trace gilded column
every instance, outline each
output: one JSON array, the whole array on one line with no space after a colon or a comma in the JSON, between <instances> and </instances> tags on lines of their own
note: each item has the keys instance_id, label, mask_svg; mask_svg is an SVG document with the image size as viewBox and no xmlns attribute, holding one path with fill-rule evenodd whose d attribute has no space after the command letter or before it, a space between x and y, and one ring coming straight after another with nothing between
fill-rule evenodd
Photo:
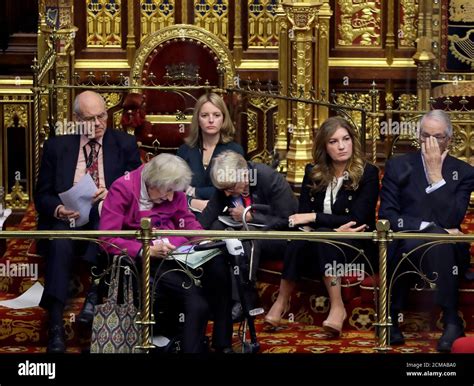
<instances>
[{"instance_id":1,"label":"gilded column","mask_svg":"<svg viewBox=\"0 0 474 386\"><path fill-rule=\"evenodd\" d=\"M395 36L394 32L395 16L395 7L394 0L388 0L387 7L387 31L385 43L385 47L387 64L391 65L393 63L395 47Z\"/></svg>"},{"instance_id":2,"label":"gilded column","mask_svg":"<svg viewBox=\"0 0 474 386\"><path fill-rule=\"evenodd\" d=\"M413 57L414 60L417 66L417 85L418 107L419 110L429 110L430 104L429 102L431 94L431 85L432 65L436 57L435 56L432 51L432 30L431 26L432 18L432 4L431 0L422 0L420 3L419 26L418 30L417 51Z\"/></svg>"},{"instance_id":3,"label":"gilded column","mask_svg":"<svg viewBox=\"0 0 474 386\"><path fill-rule=\"evenodd\" d=\"M72 80L72 75L71 71L74 63L74 42L76 33L78 28L73 25L73 0L63 0L60 11L62 15L60 28L56 31L58 39L57 54L55 64L56 80L56 84L64 86L71 84ZM57 98L55 102L56 112L55 119L59 121L69 120L71 116L72 96L70 89L57 88Z\"/></svg>"},{"instance_id":4,"label":"gilded column","mask_svg":"<svg viewBox=\"0 0 474 386\"><path fill-rule=\"evenodd\" d=\"M188 24L188 9L187 11L188 5L188 0L182 0L181 6L182 10L182 19L181 23L184 24Z\"/></svg>"},{"instance_id":5,"label":"gilded column","mask_svg":"<svg viewBox=\"0 0 474 386\"><path fill-rule=\"evenodd\" d=\"M280 94L284 96L288 95L289 80L290 65L291 67L288 33L288 25L285 12L284 11L280 4L277 10L277 22L279 25L279 67L279 77ZM288 143L287 142L287 138L288 128L291 123L290 104L287 100L279 100L278 103L277 130L275 141L275 151L277 151L279 155L281 172L287 172L287 167L286 160Z\"/></svg>"},{"instance_id":6,"label":"gilded column","mask_svg":"<svg viewBox=\"0 0 474 386\"><path fill-rule=\"evenodd\" d=\"M327 98L329 94L329 41L330 19L333 13L328 3L324 3L320 8L318 14L318 31L316 45L317 55L314 63L317 64L316 72L317 74L316 82L317 90L317 99L323 99L324 94ZM315 129L328 117L328 109L323 106L319 106L318 109L317 114L315 114Z\"/></svg>"},{"instance_id":7,"label":"gilded column","mask_svg":"<svg viewBox=\"0 0 474 386\"><path fill-rule=\"evenodd\" d=\"M46 41L46 35L44 32L47 27L46 23L45 14L46 8L44 0L40 0L39 5L39 12L37 40L37 58L39 62L45 54L47 48Z\"/></svg>"},{"instance_id":8,"label":"gilded column","mask_svg":"<svg viewBox=\"0 0 474 386\"><path fill-rule=\"evenodd\" d=\"M126 47L128 64L131 66L135 55L136 47L135 43L134 26L134 17L135 19L133 0L128 0L127 5L128 17L127 30L127 34Z\"/></svg>"},{"instance_id":9,"label":"gilded column","mask_svg":"<svg viewBox=\"0 0 474 386\"><path fill-rule=\"evenodd\" d=\"M235 64L236 66L240 66L242 58L243 49L242 30L242 0L236 0L235 5L235 25L234 42L233 53Z\"/></svg>"},{"instance_id":10,"label":"gilded column","mask_svg":"<svg viewBox=\"0 0 474 386\"><path fill-rule=\"evenodd\" d=\"M388 220L382 219L377 221L376 227L379 250L379 278L380 276L378 299L375 300L378 302L378 313L376 316L376 325L379 331L379 334L377 340L377 344L375 348L378 351L386 351L390 349L388 345L388 340L390 321L388 317L390 309L388 295L388 290L387 283L389 283L387 261L387 253L388 243L390 240L390 224Z\"/></svg>"},{"instance_id":11,"label":"gilded column","mask_svg":"<svg viewBox=\"0 0 474 386\"><path fill-rule=\"evenodd\" d=\"M284 1L282 5L287 18L288 26L289 46L287 52L291 52L291 57L287 59L290 72L289 77L292 89L298 97L310 98L310 92L312 88L319 89L318 81L315 77L315 66L320 64L314 62L314 39L320 8L328 2L321 0L308 0L304 2L295 2ZM305 165L311 161L312 139L313 133L311 129L313 125L313 118L317 111L313 111L313 106L298 101L292 112L292 123L289 127L291 134L290 146L287 156L287 180L291 183L300 184L304 175Z\"/></svg>"}]
</instances>

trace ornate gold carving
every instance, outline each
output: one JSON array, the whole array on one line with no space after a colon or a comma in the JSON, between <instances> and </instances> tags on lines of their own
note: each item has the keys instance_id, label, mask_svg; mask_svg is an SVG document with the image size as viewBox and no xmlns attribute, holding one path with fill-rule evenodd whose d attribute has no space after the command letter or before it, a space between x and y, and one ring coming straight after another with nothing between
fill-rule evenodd
<instances>
[{"instance_id":1,"label":"ornate gold carving","mask_svg":"<svg viewBox=\"0 0 474 386\"><path fill-rule=\"evenodd\" d=\"M28 118L28 108L26 104L20 104L17 103L13 104L4 104L4 118L3 127L6 128L13 125L13 119L16 114L19 119L19 126L28 127L29 123Z\"/></svg>"},{"instance_id":2,"label":"ornate gold carving","mask_svg":"<svg viewBox=\"0 0 474 386\"><path fill-rule=\"evenodd\" d=\"M278 47L279 51L278 66L278 79L282 94L287 96L290 67L290 62L288 59L289 46L288 27L288 22L281 6L278 10L278 14L277 18L279 26L279 32L280 42ZM284 100L280 100L278 103L278 117L276 121L278 123L274 149L278 152L279 159L284 159L284 171L287 172L286 163L286 154L288 146L287 133L287 125L291 122L290 113L290 104Z\"/></svg>"},{"instance_id":3,"label":"ornate gold carving","mask_svg":"<svg viewBox=\"0 0 474 386\"><path fill-rule=\"evenodd\" d=\"M417 26L418 24L418 0L400 0L400 7L401 9L399 13L402 19L399 32L398 30L399 42L399 47L415 47L415 41L417 36L418 30Z\"/></svg>"},{"instance_id":4,"label":"ornate gold carving","mask_svg":"<svg viewBox=\"0 0 474 386\"><path fill-rule=\"evenodd\" d=\"M315 81L315 67L318 62L328 61L328 53L318 51L318 60L314 60L315 55L313 41L313 37L317 35L317 27L319 27L319 13L330 14L327 2L314 3L310 5L302 2L294 3L283 2L282 7L286 14L288 30L291 34L289 41L284 44L288 46L285 53L280 50L280 55L289 56L288 52L292 53L289 59L283 64L287 69L287 76L281 81L288 85L288 80L293 91L302 96L309 98L311 89ZM304 167L311 159L313 117L316 113L311 105L303 103L294 103L289 105L287 116L292 116L287 124L287 128L291 133L289 149L287 156L287 180L294 183L300 183L304 175ZM279 117L279 133L277 138L279 147L283 140L283 132L282 119ZM324 78L318 71L318 82L323 81L319 77ZM317 84L315 88L320 89L321 84Z\"/></svg>"},{"instance_id":5,"label":"ornate gold carving","mask_svg":"<svg viewBox=\"0 0 474 386\"><path fill-rule=\"evenodd\" d=\"M255 132L254 134L255 140L253 144L254 146L254 150L257 150L258 145L257 132L263 131L263 146L264 152L268 150L268 122L267 115L269 111L277 107L278 103L275 99L271 98L261 97L254 97L249 99L249 104L260 111L263 118L262 130L259 130L258 125L258 118L257 120L258 113L252 112L256 116L251 118L253 118L255 122ZM266 155L260 154L260 158L265 159ZM248 151L250 152L250 135L249 138L249 147ZM272 128L269 129L273 132Z\"/></svg>"},{"instance_id":6,"label":"ornate gold carving","mask_svg":"<svg viewBox=\"0 0 474 386\"><path fill-rule=\"evenodd\" d=\"M7 194L5 200L8 207L14 209L27 209L29 202L29 195L23 192L23 187L17 179L14 185L10 194Z\"/></svg>"},{"instance_id":7,"label":"ornate gold carving","mask_svg":"<svg viewBox=\"0 0 474 386\"><path fill-rule=\"evenodd\" d=\"M221 61L225 69L224 80L224 87L233 84L233 80L235 75L235 68L231 53L225 45L211 33L200 27L188 25L174 25L163 29L149 36L145 39L137 52L131 72L133 85L140 85L145 61L155 48L164 42L171 39L192 40L199 42L210 48L214 53L217 58Z\"/></svg>"},{"instance_id":8,"label":"ornate gold carving","mask_svg":"<svg viewBox=\"0 0 474 386\"><path fill-rule=\"evenodd\" d=\"M431 61L422 61L418 63L417 82L417 86L419 90L422 89L429 89L431 86Z\"/></svg>"},{"instance_id":9,"label":"ornate gold carving","mask_svg":"<svg viewBox=\"0 0 474 386\"><path fill-rule=\"evenodd\" d=\"M453 128L453 137L450 150L450 154L467 162L472 165L474 164L474 112L464 112L462 113L454 113L451 117Z\"/></svg>"},{"instance_id":10,"label":"ornate gold carving","mask_svg":"<svg viewBox=\"0 0 474 386\"><path fill-rule=\"evenodd\" d=\"M372 105L371 99L371 95L368 93L349 93L345 92L336 94L336 103L347 106L362 108L368 108ZM361 126L362 119L361 112L357 111L350 111L346 110L349 116L344 118L349 118L355 126L358 132L360 130ZM371 140L372 136L373 128L371 123L371 119L366 120L366 138ZM377 100L377 112L380 107L380 98L378 95Z\"/></svg>"},{"instance_id":11,"label":"ornate gold carving","mask_svg":"<svg viewBox=\"0 0 474 386\"><path fill-rule=\"evenodd\" d=\"M123 94L118 92L111 92L109 93L101 93L101 94L104 99L106 103L106 108L109 109L116 106L121 102Z\"/></svg>"},{"instance_id":12,"label":"ornate gold carving","mask_svg":"<svg viewBox=\"0 0 474 386\"><path fill-rule=\"evenodd\" d=\"M410 94L401 94L397 100L398 109L400 110L411 111L415 111L417 108L418 101L418 97L416 95Z\"/></svg>"},{"instance_id":13,"label":"ornate gold carving","mask_svg":"<svg viewBox=\"0 0 474 386\"><path fill-rule=\"evenodd\" d=\"M141 17L140 15L141 23L141 42L146 37L163 28L175 24L175 8L176 10L175 0L141 0L140 5Z\"/></svg>"},{"instance_id":14,"label":"ornate gold carving","mask_svg":"<svg viewBox=\"0 0 474 386\"><path fill-rule=\"evenodd\" d=\"M474 5L472 0L450 0L449 3L449 20L455 22L463 22L467 23L474 22Z\"/></svg>"},{"instance_id":15,"label":"ornate gold carving","mask_svg":"<svg viewBox=\"0 0 474 386\"><path fill-rule=\"evenodd\" d=\"M446 84L433 88L432 93L433 98L437 98L445 96L474 96L474 81L470 81L468 82L460 82L456 84Z\"/></svg>"},{"instance_id":16,"label":"ornate gold carving","mask_svg":"<svg viewBox=\"0 0 474 386\"><path fill-rule=\"evenodd\" d=\"M248 109L247 114L248 127L247 128L247 147L248 145L247 152L249 153L257 150L258 148L258 142L257 129L258 123L257 118L258 116L256 112L251 110L252 109Z\"/></svg>"},{"instance_id":17,"label":"ornate gold carving","mask_svg":"<svg viewBox=\"0 0 474 386\"><path fill-rule=\"evenodd\" d=\"M278 0L248 0L248 38L249 46L255 47L260 46L264 47L271 46L278 46L279 32L279 23L277 23L277 14Z\"/></svg>"},{"instance_id":18,"label":"ornate gold carving","mask_svg":"<svg viewBox=\"0 0 474 386\"><path fill-rule=\"evenodd\" d=\"M123 112L123 109L121 109L113 113L113 124L115 128L120 128L121 126L121 120ZM134 134L134 130L135 129L131 128L132 129L127 131L128 133L133 135ZM130 132L131 130L131 134Z\"/></svg>"},{"instance_id":19,"label":"ornate gold carving","mask_svg":"<svg viewBox=\"0 0 474 386\"><path fill-rule=\"evenodd\" d=\"M86 0L87 20L86 32L87 40L87 47L121 47L121 0Z\"/></svg>"},{"instance_id":20,"label":"ornate gold carving","mask_svg":"<svg viewBox=\"0 0 474 386\"><path fill-rule=\"evenodd\" d=\"M341 46L381 46L381 5L380 0L368 2L361 2L357 0L338 0L336 6L339 15L338 22L337 44Z\"/></svg>"},{"instance_id":21,"label":"ornate gold carving","mask_svg":"<svg viewBox=\"0 0 474 386\"><path fill-rule=\"evenodd\" d=\"M204 28L220 38L223 41L227 43L229 33L228 28L229 24L228 19L228 15L229 5L227 0L194 0L194 24Z\"/></svg>"},{"instance_id":22,"label":"ornate gold carving","mask_svg":"<svg viewBox=\"0 0 474 386\"><path fill-rule=\"evenodd\" d=\"M267 164L271 164L273 157L271 153L267 150L266 149L261 152L255 155L251 158L251 161L256 162L264 163Z\"/></svg>"},{"instance_id":23,"label":"ornate gold carving","mask_svg":"<svg viewBox=\"0 0 474 386\"><path fill-rule=\"evenodd\" d=\"M173 64L165 66L166 70L166 74L164 75L165 85L178 85L182 86L189 85L198 85L201 78L199 75L199 66L189 63L181 62L177 64Z\"/></svg>"}]
</instances>

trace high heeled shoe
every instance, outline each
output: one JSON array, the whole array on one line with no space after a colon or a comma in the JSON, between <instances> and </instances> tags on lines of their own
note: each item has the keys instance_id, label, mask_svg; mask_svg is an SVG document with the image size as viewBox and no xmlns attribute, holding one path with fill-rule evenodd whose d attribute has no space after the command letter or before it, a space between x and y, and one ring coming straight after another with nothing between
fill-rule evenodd
<instances>
[{"instance_id":1,"label":"high heeled shoe","mask_svg":"<svg viewBox=\"0 0 474 386\"><path fill-rule=\"evenodd\" d=\"M344 311L344 316L342 320L338 323L333 322L326 319L322 324L323 328L324 331L331 335L331 337L337 338L341 335L344 322L347 317L347 313L345 312Z\"/></svg>"},{"instance_id":2,"label":"high heeled shoe","mask_svg":"<svg viewBox=\"0 0 474 386\"><path fill-rule=\"evenodd\" d=\"M281 322L281 320L290 309L290 302L289 300L287 304L281 313L279 318L273 318L268 315L268 313L266 314L264 318L264 322L270 325L275 328L280 326Z\"/></svg>"}]
</instances>

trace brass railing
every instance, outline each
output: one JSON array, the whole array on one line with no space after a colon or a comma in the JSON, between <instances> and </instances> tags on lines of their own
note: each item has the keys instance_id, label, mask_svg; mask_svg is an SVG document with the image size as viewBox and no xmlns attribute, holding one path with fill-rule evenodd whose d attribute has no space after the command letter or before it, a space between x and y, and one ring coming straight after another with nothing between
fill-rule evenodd
<instances>
[{"instance_id":1,"label":"brass railing","mask_svg":"<svg viewBox=\"0 0 474 386\"><path fill-rule=\"evenodd\" d=\"M379 220L376 225L376 230L372 232L303 232L281 231L212 231L180 230L152 230L150 218L143 218L141 222L141 229L136 231L127 230L121 231L84 231L80 230L68 231L0 231L0 239L96 239L100 237L110 237L135 238L143 243L142 262L142 274L141 309L140 318L135 322L141 325L142 331L140 345L135 348L147 353L154 347L151 334L151 327L154 322L151 314L150 273L150 240L160 237L177 236L190 237L201 240L225 239L234 238L247 240L260 239L306 240L316 242L327 242L331 240L349 239L354 240L371 240L378 243L379 259L379 272L378 297L374 300L378 303L375 327L380 331L376 338L375 350L382 352L390 350L388 330L392 323L389 318L390 294L389 284L393 278L387 278L387 253L388 243L394 240L415 239L443 243L474 242L474 235L458 235L423 233L396 233L391 231L389 222L385 220ZM374 282L374 290L377 294L377 283Z\"/></svg>"}]
</instances>

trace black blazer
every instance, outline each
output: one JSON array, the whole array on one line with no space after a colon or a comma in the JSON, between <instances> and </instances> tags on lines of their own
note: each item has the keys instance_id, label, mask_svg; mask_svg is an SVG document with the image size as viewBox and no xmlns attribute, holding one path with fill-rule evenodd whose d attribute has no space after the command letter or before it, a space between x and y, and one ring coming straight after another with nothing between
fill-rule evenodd
<instances>
[{"instance_id":1,"label":"black blazer","mask_svg":"<svg viewBox=\"0 0 474 386\"><path fill-rule=\"evenodd\" d=\"M267 212L262 212L256 211L252 213L253 218L251 222L266 225L268 229L284 229L288 227L288 217L296 212L297 206L297 202L290 186L283 176L279 173L265 164L248 162L249 171L255 183L251 183L249 191L252 199L252 203L256 204L269 205L271 209ZM206 229L210 229L215 221L218 221L218 216L222 214L223 210L226 206L231 207L232 205L231 197L227 197L224 192L217 189L207 205L200 218L201 225Z\"/></svg>"},{"instance_id":2,"label":"black blazer","mask_svg":"<svg viewBox=\"0 0 474 386\"><path fill-rule=\"evenodd\" d=\"M396 231L419 230L422 221L433 222L444 229L459 228L464 217L469 203L471 193L474 188L474 168L468 164L449 155L444 160L442 168L442 174L446 184L428 195L425 191L428 185L422 161L421 151L393 158L387 161L381 189L381 202L379 214L379 219L389 219L392 230Z\"/></svg>"},{"instance_id":3,"label":"black blazer","mask_svg":"<svg viewBox=\"0 0 474 386\"><path fill-rule=\"evenodd\" d=\"M54 219L54 212L57 206L62 204L58 194L67 190L73 186L75 171L78 159L80 140L80 135L65 135L51 138L44 143L43 153L35 195L35 203L36 209L39 214L38 229L48 230ZM107 129L104 135L102 143L103 149L104 175L105 182L107 189L118 178L124 175L126 171L134 170L141 165L139 152L134 137L118 130Z\"/></svg>"},{"instance_id":4,"label":"black blazer","mask_svg":"<svg viewBox=\"0 0 474 386\"><path fill-rule=\"evenodd\" d=\"M176 154L187 162L193 173L191 185L196 188L195 193L197 199L209 200L216 190L212 183L210 176L211 162L216 156L225 151L230 150L240 154L244 156L243 148L235 142L230 142L225 144L219 143L215 148L210 161L210 165L205 169L202 162L202 150L198 147L191 147L186 144L181 145Z\"/></svg>"},{"instance_id":5,"label":"black blazer","mask_svg":"<svg viewBox=\"0 0 474 386\"><path fill-rule=\"evenodd\" d=\"M364 224L368 225L370 230L373 230L375 226L375 212L379 191L378 168L368 162L365 166L363 175L361 179L357 190L347 189L343 185L339 191L332 207L332 214L327 214L323 213L326 188L313 194L309 186L311 181L310 176L313 165L309 164L306 166L304 179L302 185L298 213L308 213L313 212L317 213L316 221L307 225L316 228L329 228L333 229L351 221L355 221L358 226Z\"/></svg>"}]
</instances>

